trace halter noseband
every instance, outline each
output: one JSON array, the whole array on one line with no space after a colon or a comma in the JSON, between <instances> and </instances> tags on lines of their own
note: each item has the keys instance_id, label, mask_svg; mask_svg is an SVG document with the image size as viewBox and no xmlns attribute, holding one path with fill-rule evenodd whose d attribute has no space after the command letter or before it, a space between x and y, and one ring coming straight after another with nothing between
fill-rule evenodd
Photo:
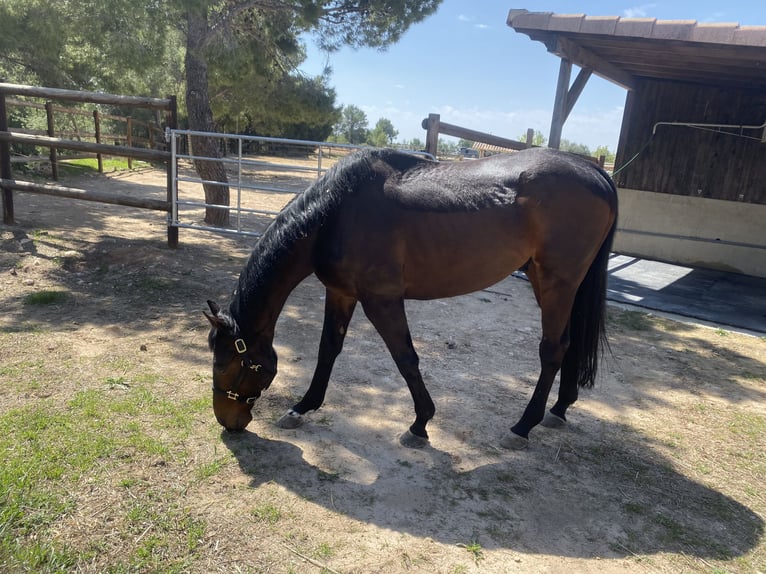
<instances>
[{"instance_id":1,"label":"halter noseband","mask_svg":"<svg viewBox=\"0 0 766 574\"><path fill-rule=\"evenodd\" d=\"M232 390L224 390L218 387L213 382L212 390L217 393L224 395L229 399L245 404L253 405L259 396L246 397L242 396L237 392L242 382L248 371L253 371L257 372L263 368L261 364L254 363L251 358L246 355L247 351L247 346L243 339L239 338L234 341L234 345L237 352L241 357L241 369L237 378L233 386Z\"/></svg>"}]
</instances>

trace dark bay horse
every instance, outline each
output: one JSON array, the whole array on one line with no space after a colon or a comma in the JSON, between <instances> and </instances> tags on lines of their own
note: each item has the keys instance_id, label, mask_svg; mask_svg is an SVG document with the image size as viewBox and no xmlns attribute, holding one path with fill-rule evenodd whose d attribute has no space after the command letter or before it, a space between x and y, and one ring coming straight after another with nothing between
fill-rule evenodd
<instances>
[{"instance_id":1,"label":"dark bay horse","mask_svg":"<svg viewBox=\"0 0 766 574\"><path fill-rule=\"evenodd\" d=\"M542 421L563 424L566 410L578 398L578 387L593 386L604 336L607 263L617 218L617 193L609 176L593 162L567 153L538 148L474 161L442 163L391 150L364 150L342 160L286 206L258 240L240 276L228 310L209 300L209 344L213 354L213 408L218 422L231 432L244 429L251 420L251 405L270 384L277 372L277 357L273 347L275 325L289 293L313 272L326 288L325 313L316 369L306 394L277 424L291 429L300 425L302 414L321 407L335 359L341 351L346 331L357 303L380 334L413 396L416 418L401 440L407 446L423 446L428 440L426 426L436 409L423 382L405 313L404 300L445 298L484 289L524 267L541 310L542 338L539 347L541 371L530 403L501 444L517 449L527 445L529 430ZM546 418L545 407L554 379L561 370L559 397Z\"/></svg>"}]
</instances>

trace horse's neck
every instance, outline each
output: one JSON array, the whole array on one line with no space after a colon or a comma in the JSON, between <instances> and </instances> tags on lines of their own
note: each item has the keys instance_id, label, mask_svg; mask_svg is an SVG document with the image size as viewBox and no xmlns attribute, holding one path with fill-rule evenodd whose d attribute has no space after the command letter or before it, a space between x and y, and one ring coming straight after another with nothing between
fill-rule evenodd
<instances>
[{"instance_id":1,"label":"horse's neck","mask_svg":"<svg viewBox=\"0 0 766 574\"><path fill-rule=\"evenodd\" d=\"M238 321L243 332L250 333L263 340L273 341L275 325L285 303L290 294L296 286L314 271L310 255L313 245L313 239L305 238L296 243L289 252L289 256L275 258L271 268L261 276L260 280L254 288L242 285L242 278L238 287ZM257 264L259 254L255 253L251 264Z\"/></svg>"}]
</instances>

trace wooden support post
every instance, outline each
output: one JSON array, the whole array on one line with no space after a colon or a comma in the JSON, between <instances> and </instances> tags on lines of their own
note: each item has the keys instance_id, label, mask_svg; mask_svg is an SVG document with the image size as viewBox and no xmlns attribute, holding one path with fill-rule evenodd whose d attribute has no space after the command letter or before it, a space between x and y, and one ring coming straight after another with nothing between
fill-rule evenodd
<instances>
[{"instance_id":1,"label":"wooden support post","mask_svg":"<svg viewBox=\"0 0 766 574\"><path fill-rule=\"evenodd\" d=\"M52 101L46 101L45 105L47 125L47 135L53 139L55 136L55 129L53 103ZM58 173L57 150L54 146L50 146L49 156L51 164L52 176L54 181L58 181L59 178Z\"/></svg>"},{"instance_id":2,"label":"wooden support post","mask_svg":"<svg viewBox=\"0 0 766 574\"><path fill-rule=\"evenodd\" d=\"M13 194L11 188L0 185L0 189L2 193L3 222L6 224L14 224L14 218ZM10 142L4 141L0 141L0 178L5 179L11 179ZM0 90L0 131L7 132L8 128L6 101L6 96L4 92Z\"/></svg>"},{"instance_id":3,"label":"wooden support post","mask_svg":"<svg viewBox=\"0 0 766 574\"><path fill-rule=\"evenodd\" d=\"M572 67L572 62L562 57L560 64L560 68L553 110L548 146L559 150L564 121L566 117L566 113L567 99Z\"/></svg>"},{"instance_id":4,"label":"wooden support post","mask_svg":"<svg viewBox=\"0 0 766 574\"><path fill-rule=\"evenodd\" d=\"M96 143L101 144L100 115L98 110L93 111L95 133L95 137ZM103 157L101 153L98 153L97 156L98 172L103 174ZM128 161L130 162L130 158Z\"/></svg>"},{"instance_id":5,"label":"wooden support post","mask_svg":"<svg viewBox=\"0 0 766 574\"><path fill-rule=\"evenodd\" d=\"M424 127L427 130L425 151L437 158L438 146L438 142L440 118L440 114L429 114Z\"/></svg>"},{"instance_id":6,"label":"wooden support post","mask_svg":"<svg viewBox=\"0 0 766 574\"><path fill-rule=\"evenodd\" d=\"M533 147L534 143L534 138L535 132L533 128L528 128L526 134L526 147L529 148Z\"/></svg>"}]
</instances>

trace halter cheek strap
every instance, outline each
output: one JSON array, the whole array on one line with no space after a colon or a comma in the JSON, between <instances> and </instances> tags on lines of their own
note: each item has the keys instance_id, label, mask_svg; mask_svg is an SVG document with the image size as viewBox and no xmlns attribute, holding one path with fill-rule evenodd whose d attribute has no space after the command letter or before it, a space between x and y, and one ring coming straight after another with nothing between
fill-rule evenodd
<instances>
[{"instance_id":1,"label":"halter cheek strap","mask_svg":"<svg viewBox=\"0 0 766 574\"><path fill-rule=\"evenodd\" d=\"M242 357L241 366L257 372L262 368L262 365L256 364L246 355L247 349L246 344L243 339L239 338L234 341L234 345L236 350L240 355Z\"/></svg>"},{"instance_id":2,"label":"halter cheek strap","mask_svg":"<svg viewBox=\"0 0 766 574\"><path fill-rule=\"evenodd\" d=\"M225 395L228 399L245 404L253 405L259 396L247 397L242 396L237 392L245 376L248 371L253 371L257 372L262 369L262 365L254 363L251 358L247 356L247 346L243 339L239 338L234 341L234 345L236 350L241 357L241 369L232 390L223 390L213 384L212 391Z\"/></svg>"}]
</instances>

